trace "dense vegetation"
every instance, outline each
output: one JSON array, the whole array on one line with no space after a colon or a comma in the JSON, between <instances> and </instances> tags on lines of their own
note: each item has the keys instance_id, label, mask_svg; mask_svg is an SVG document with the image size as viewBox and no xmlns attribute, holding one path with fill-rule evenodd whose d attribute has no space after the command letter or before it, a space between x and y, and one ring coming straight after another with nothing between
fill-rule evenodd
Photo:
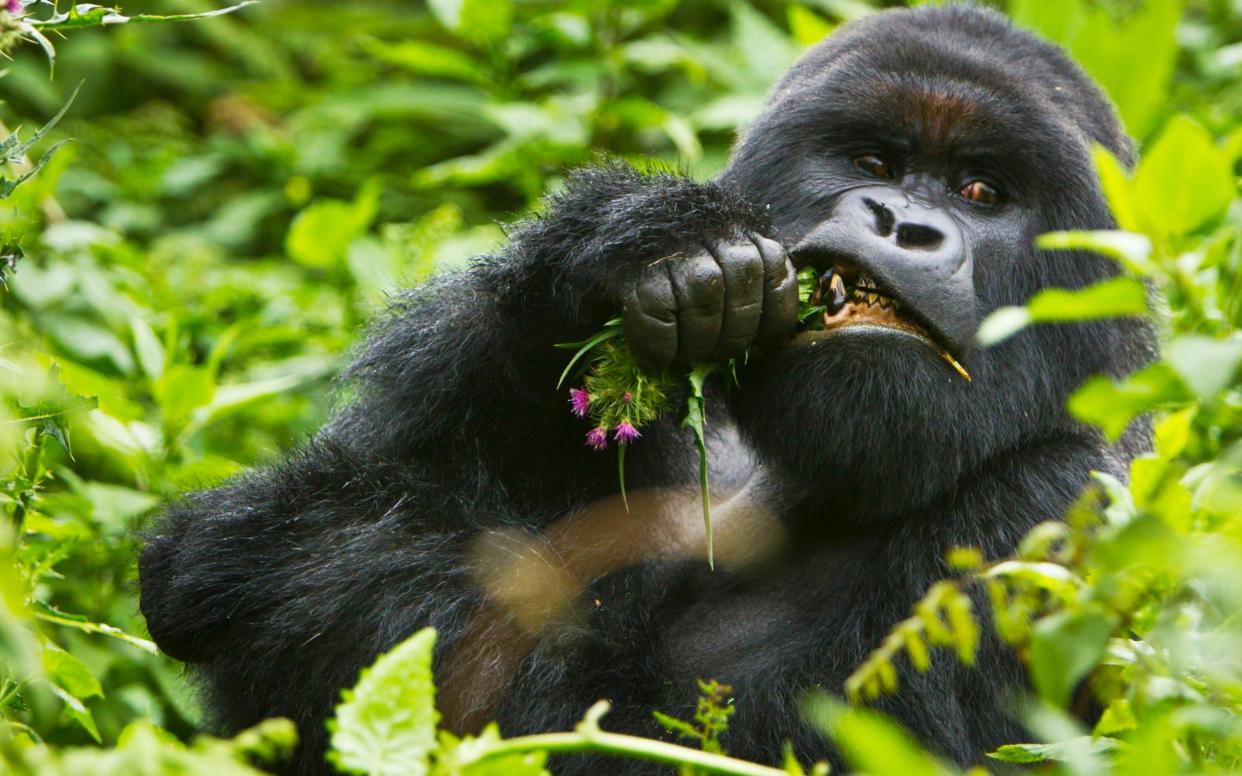
<instances>
[{"instance_id":1,"label":"dense vegetation","mask_svg":"<svg viewBox=\"0 0 1242 776\"><path fill-rule=\"evenodd\" d=\"M172 0L125 9L131 24L101 9L58 15L48 2L9 0L0 12L0 49L14 59L0 77L0 151L0 450L0 767L19 773L243 773L289 746L290 726L276 720L229 742L194 737L199 713L178 668L147 641L134 596L135 535L165 497L222 479L305 438L331 410L330 379L387 293L453 267L502 240L503 229L572 168L603 150L628 158L669 160L705 177L720 169L737 127L756 113L764 91L804 46L881 4L856 0L643 0L551 3L478 0L317 4L270 0L221 17L158 26L137 15L209 12L204 0ZM1242 350L1242 3L1231 0L1013 0L1000 5L1016 19L1067 47L1111 93L1144 158L1132 176L1102 153L1097 164L1122 232L1045 236L1045 246L1089 245L1123 263L1126 277L1078 293L1052 292L990 318L981 336L992 342L1026 325L1147 311L1149 290L1159 290L1165 360L1119 383L1100 376L1075 394L1070 411L1114 437L1139 413L1155 412L1157 450L1135 462L1127 484L1102 477L1069 516L1034 530L1015 558L981 558L965 547L952 558L962 575L937 586L850 681L852 701L897 691L893 661L971 660L979 626L966 590L986 588L999 630L1027 659L1035 692L1026 713L1041 742L1016 742L995 756L1080 773L1158 774L1216 772L1242 768ZM359 684L335 722L336 760L344 769L380 773L424 773L430 752L437 773L539 773L546 750L595 748L726 773L766 772L716 755L728 714L720 689L707 684L699 720L667 723L705 753L600 733L598 706L577 733L523 741L435 739L427 632L385 657ZM952 772L862 705L819 697L807 706L861 772ZM1083 683L1104 714L1093 730L1083 729L1071 713ZM64 117L28 148L23 142L61 110L78 90Z\"/></svg>"}]
</instances>

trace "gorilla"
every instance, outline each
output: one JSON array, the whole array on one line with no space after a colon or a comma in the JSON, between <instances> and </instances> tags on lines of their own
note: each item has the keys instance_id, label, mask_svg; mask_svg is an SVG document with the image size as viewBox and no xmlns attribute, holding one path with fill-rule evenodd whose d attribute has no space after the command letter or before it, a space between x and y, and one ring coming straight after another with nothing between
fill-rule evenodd
<instances>
[{"instance_id":1,"label":"gorilla","mask_svg":"<svg viewBox=\"0 0 1242 776\"><path fill-rule=\"evenodd\" d=\"M1048 287L1079 288L1117 273L1112 261L1084 252L1038 250L1034 238L1046 231L1113 227L1090 157L1097 143L1131 165L1134 151L1105 95L1061 50L1015 28L997 12L953 5L883 12L846 26L806 52L775 87L719 177L710 183L608 161L577 172L496 252L398 297L344 376L344 399L330 422L301 449L280 462L174 503L149 533L139 561L142 612L159 647L192 668L218 728L231 732L277 714L295 720L303 738L289 773L324 773L325 719L364 666L420 627L437 628L436 666L445 725L465 733L494 718L507 736L571 728L596 699L612 701L609 729L668 739L650 712L692 716L698 677L732 685L735 712L722 745L736 757L778 763L787 740L802 760L841 757L799 714L808 691L834 692L933 583L949 574L945 551L961 544L1004 557L1036 523L1061 517L1098 470L1122 477L1149 437L1137 426L1115 445L1066 414L1066 396L1090 375L1127 375L1155 357L1151 326L1138 318L1036 327L988 349L973 343L980 318ZM644 428L627 459L628 512L619 507L616 453L591 451L557 381L570 356L554 345L590 336L618 314L629 345L645 368L683 374L688 364L737 359L736 381L713 380L706 403L718 563L709 569L697 498L698 454L676 411ZM1026 683L1021 662L996 639L985 637L974 669L946 657L921 674L901 664L902 690L877 704L947 759L966 766L1025 733L1008 700ZM822 317L800 323L795 273L810 266L821 280ZM606 766L587 756L565 756L554 765L559 774L591 774ZM647 762L608 762L612 773L663 772Z\"/></svg>"}]
</instances>

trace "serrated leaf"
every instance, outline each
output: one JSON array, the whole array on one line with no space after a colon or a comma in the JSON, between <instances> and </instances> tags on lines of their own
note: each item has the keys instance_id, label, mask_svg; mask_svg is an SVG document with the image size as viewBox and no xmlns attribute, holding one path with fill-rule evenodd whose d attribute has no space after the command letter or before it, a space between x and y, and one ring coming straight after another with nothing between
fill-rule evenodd
<instances>
[{"instance_id":1,"label":"serrated leaf","mask_svg":"<svg viewBox=\"0 0 1242 776\"><path fill-rule=\"evenodd\" d=\"M435 690L431 665L436 634L434 629L425 627L377 659L371 667L363 670L355 687L342 691L342 701L336 708L335 716L329 723L332 749L328 756L337 767L346 772L371 776L421 776L429 772L429 757L436 747L436 727L439 717L434 705Z\"/></svg>"}]
</instances>

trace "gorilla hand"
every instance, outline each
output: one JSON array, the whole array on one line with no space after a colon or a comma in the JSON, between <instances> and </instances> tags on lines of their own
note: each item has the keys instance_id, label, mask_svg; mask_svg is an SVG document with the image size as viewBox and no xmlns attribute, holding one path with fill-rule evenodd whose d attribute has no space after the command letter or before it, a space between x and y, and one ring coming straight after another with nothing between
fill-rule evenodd
<instances>
[{"instance_id":1,"label":"gorilla hand","mask_svg":"<svg viewBox=\"0 0 1242 776\"><path fill-rule=\"evenodd\" d=\"M794 331L798 309L796 273L782 245L756 233L735 241L717 242L689 256L679 253L644 264L622 294L622 328L642 367L659 370L675 363L683 365L701 361L718 361L742 355L752 344L771 347Z\"/></svg>"}]
</instances>

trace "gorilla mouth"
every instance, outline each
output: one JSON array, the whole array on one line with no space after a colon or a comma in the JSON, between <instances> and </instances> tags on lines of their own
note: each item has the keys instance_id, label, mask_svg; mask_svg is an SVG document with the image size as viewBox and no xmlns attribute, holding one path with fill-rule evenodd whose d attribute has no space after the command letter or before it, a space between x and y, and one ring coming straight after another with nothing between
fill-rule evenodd
<instances>
[{"instance_id":1,"label":"gorilla mouth","mask_svg":"<svg viewBox=\"0 0 1242 776\"><path fill-rule=\"evenodd\" d=\"M834 265L815 279L813 267L804 268L800 282L802 289L811 288L804 296L799 319L799 344L814 344L829 333L852 327L880 328L894 330L919 340L933 349L963 378L970 382L970 375L915 317L910 308L879 285L870 274L845 265Z\"/></svg>"}]
</instances>

